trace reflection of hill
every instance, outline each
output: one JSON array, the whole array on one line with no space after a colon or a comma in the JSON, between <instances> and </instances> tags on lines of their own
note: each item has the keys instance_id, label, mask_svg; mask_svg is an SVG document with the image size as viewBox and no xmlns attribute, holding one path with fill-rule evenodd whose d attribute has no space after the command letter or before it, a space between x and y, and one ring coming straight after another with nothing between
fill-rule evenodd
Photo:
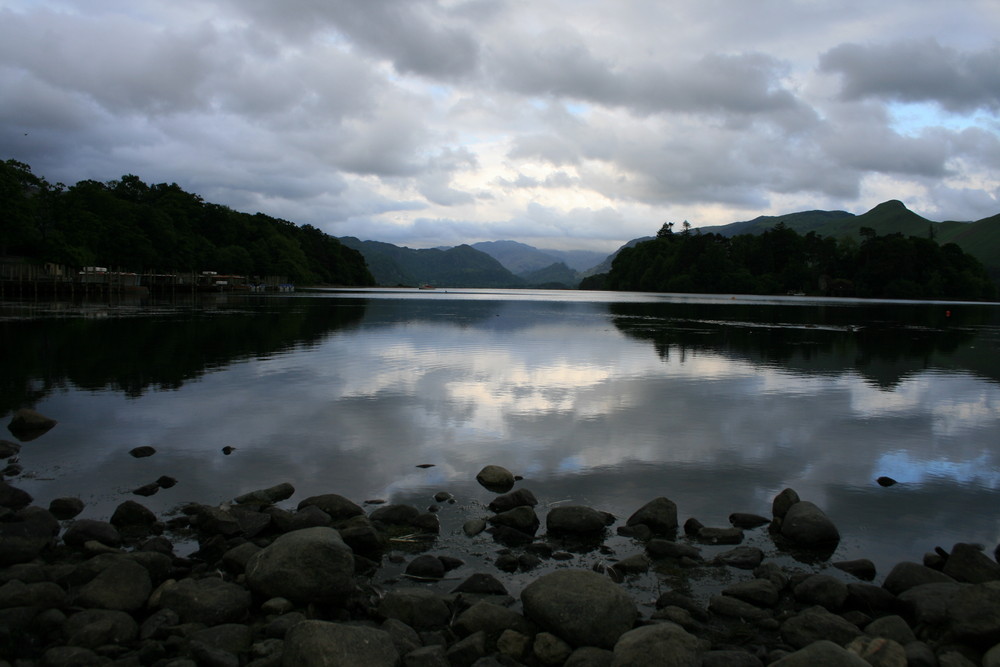
<instances>
[{"instance_id":1,"label":"reflection of hill","mask_svg":"<svg viewBox=\"0 0 1000 667\"><path fill-rule=\"evenodd\" d=\"M0 343L6 351L0 390L0 414L35 403L66 382L88 390L113 389L137 397L150 388L174 389L212 369L218 369L240 359L274 355L295 346L315 344L333 330L357 324L364 314L364 301L353 301L333 307L303 299L232 300L213 308L183 309L169 306L154 315L145 310L136 311L134 316L123 316L114 310L96 311L91 307L77 314L0 321Z\"/></svg>"},{"instance_id":2,"label":"reflection of hill","mask_svg":"<svg viewBox=\"0 0 1000 667\"><path fill-rule=\"evenodd\" d=\"M982 325L998 325L997 308L964 305L947 318L946 306L881 304L801 306L753 304L612 304L611 310L616 326L630 337L651 341L661 357L692 351L705 350L743 359L755 364L779 366L804 374L833 374L854 370L878 387L891 388L910 375L931 368L965 370L1000 383L1000 363L984 352L971 349Z\"/></svg>"}]
</instances>

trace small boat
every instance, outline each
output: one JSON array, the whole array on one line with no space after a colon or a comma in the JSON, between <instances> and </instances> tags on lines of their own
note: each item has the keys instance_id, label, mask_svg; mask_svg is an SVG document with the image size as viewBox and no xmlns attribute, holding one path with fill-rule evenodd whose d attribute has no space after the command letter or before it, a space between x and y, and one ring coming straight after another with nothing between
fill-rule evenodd
<instances>
[{"instance_id":1,"label":"small boat","mask_svg":"<svg viewBox=\"0 0 1000 667\"><path fill-rule=\"evenodd\" d=\"M418 289L423 290L432 290L436 289L436 287L432 285L428 284L423 284L418 287Z\"/></svg>"}]
</instances>

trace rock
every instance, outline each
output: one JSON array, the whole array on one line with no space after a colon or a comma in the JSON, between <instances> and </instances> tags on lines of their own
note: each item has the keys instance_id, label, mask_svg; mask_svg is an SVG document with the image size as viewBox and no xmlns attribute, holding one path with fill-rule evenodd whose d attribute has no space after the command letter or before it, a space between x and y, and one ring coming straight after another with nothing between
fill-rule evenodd
<instances>
[{"instance_id":1,"label":"rock","mask_svg":"<svg viewBox=\"0 0 1000 667\"><path fill-rule=\"evenodd\" d=\"M249 591L239 585L214 578L184 579L162 590L161 606L174 610L183 623L203 623L210 626L241 621L248 613L251 603L251 596Z\"/></svg>"},{"instance_id":2,"label":"rock","mask_svg":"<svg viewBox=\"0 0 1000 667\"><path fill-rule=\"evenodd\" d=\"M859 636L850 642L845 649L857 655L874 667L907 667L906 653L902 645L893 640L881 637Z\"/></svg>"},{"instance_id":3,"label":"rock","mask_svg":"<svg viewBox=\"0 0 1000 667\"><path fill-rule=\"evenodd\" d=\"M456 666L475 665L480 659L485 657L487 653L487 649L485 633L477 632L449 646L446 650L446 656L450 665Z\"/></svg>"},{"instance_id":4,"label":"rock","mask_svg":"<svg viewBox=\"0 0 1000 667\"><path fill-rule=\"evenodd\" d=\"M684 524L684 533L691 537L697 537L698 533L705 527L698 519L691 517L686 520Z\"/></svg>"},{"instance_id":5,"label":"rock","mask_svg":"<svg viewBox=\"0 0 1000 667\"><path fill-rule=\"evenodd\" d=\"M717 595L711 597L709 601L709 610L717 615L754 621L759 621L771 617L771 612L755 605L737 598L726 595Z\"/></svg>"},{"instance_id":6,"label":"rock","mask_svg":"<svg viewBox=\"0 0 1000 667\"><path fill-rule=\"evenodd\" d=\"M818 640L770 664L769 667L872 667L869 663L856 654L848 651L830 640Z\"/></svg>"},{"instance_id":7,"label":"rock","mask_svg":"<svg viewBox=\"0 0 1000 667\"><path fill-rule=\"evenodd\" d=\"M501 656L516 661L520 664L526 656L531 645L531 637L522 633L512 630L505 630L501 634L496 643L498 652ZM610 665L610 657L608 663Z\"/></svg>"},{"instance_id":8,"label":"rock","mask_svg":"<svg viewBox=\"0 0 1000 667\"><path fill-rule=\"evenodd\" d=\"M378 613L388 618L394 618L408 625L418 631L440 630L448 625L451 619L451 612L444 600L438 595L431 591L417 588L403 588L389 591L378 604Z\"/></svg>"},{"instance_id":9,"label":"rock","mask_svg":"<svg viewBox=\"0 0 1000 667\"><path fill-rule=\"evenodd\" d=\"M762 563L764 556L763 551L755 547L741 546L726 551L717 555L714 560L719 563L740 569L752 570Z\"/></svg>"},{"instance_id":10,"label":"rock","mask_svg":"<svg viewBox=\"0 0 1000 667\"><path fill-rule=\"evenodd\" d=\"M200 535L219 535L226 538L234 537L241 534L242 528L237 518L230 510L219 507L213 507L206 505L198 505L193 508L194 512L193 516L195 520L194 524Z\"/></svg>"},{"instance_id":11,"label":"rock","mask_svg":"<svg viewBox=\"0 0 1000 667\"><path fill-rule=\"evenodd\" d=\"M123 645L129 644L137 638L139 629L135 620L126 612L114 610L91 609L78 612L69 616L64 626L64 631L67 638L66 643L70 646L78 646L92 649L110 644Z\"/></svg>"},{"instance_id":12,"label":"rock","mask_svg":"<svg viewBox=\"0 0 1000 667\"><path fill-rule=\"evenodd\" d=\"M421 647L412 651L405 656L404 667L451 667L445 647L442 645L430 645Z\"/></svg>"},{"instance_id":13,"label":"rock","mask_svg":"<svg viewBox=\"0 0 1000 667\"><path fill-rule=\"evenodd\" d=\"M121 534L111 523L89 519L76 519L64 532L62 538L66 545L77 548L82 548L87 541L96 541L110 547L119 547L122 543Z\"/></svg>"},{"instance_id":14,"label":"rock","mask_svg":"<svg viewBox=\"0 0 1000 667\"><path fill-rule=\"evenodd\" d=\"M84 510L84 503L80 498L63 497L54 499L49 504L49 510L58 520L66 520L71 519L79 515Z\"/></svg>"},{"instance_id":15,"label":"rock","mask_svg":"<svg viewBox=\"0 0 1000 667\"><path fill-rule=\"evenodd\" d=\"M732 525L738 528L750 529L770 523L770 519L761 515L746 513L733 513L729 515L729 520Z\"/></svg>"},{"instance_id":16,"label":"rock","mask_svg":"<svg viewBox=\"0 0 1000 667\"><path fill-rule=\"evenodd\" d=\"M485 633L488 645L495 644L502 633L507 630L513 630L529 636L535 632L535 628L519 613L511 609L490 602L482 601L471 606L458 616L452 626L461 638L479 632Z\"/></svg>"},{"instance_id":17,"label":"rock","mask_svg":"<svg viewBox=\"0 0 1000 667\"><path fill-rule=\"evenodd\" d=\"M32 583L26 583L14 578L0 587L0 609L7 609L15 607L58 608L65 606L66 602L66 595L62 588L53 582L44 581Z\"/></svg>"},{"instance_id":18,"label":"rock","mask_svg":"<svg viewBox=\"0 0 1000 667\"><path fill-rule=\"evenodd\" d=\"M942 572L958 581L972 583L982 583L987 581L1000 580L1000 564L990 559L978 546L965 543L956 543L946 561Z\"/></svg>"},{"instance_id":19,"label":"rock","mask_svg":"<svg viewBox=\"0 0 1000 667\"><path fill-rule=\"evenodd\" d=\"M283 535L249 559L246 568L247 585L255 592L266 597L284 597L300 603L317 602L343 602L346 597L355 593L353 553L333 528L315 527L294 531Z\"/></svg>"},{"instance_id":20,"label":"rock","mask_svg":"<svg viewBox=\"0 0 1000 667\"><path fill-rule=\"evenodd\" d=\"M47 667L88 667L101 663L101 658L97 653L87 648L76 646L56 646L46 650L42 657L42 663Z\"/></svg>"},{"instance_id":21,"label":"rock","mask_svg":"<svg viewBox=\"0 0 1000 667\"><path fill-rule=\"evenodd\" d=\"M985 583L964 586L951 597L947 605L947 613L950 629L954 636L970 642L989 646L1000 642L1000 581L990 581Z\"/></svg>"},{"instance_id":22,"label":"rock","mask_svg":"<svg viewBox=\"0 0 1000 667\"><path fill-rule=\"evenodd\" d=\"M913 631L903 618L897 615L879 617L864 627L864 631L868 636L875 637L882 637L887 639L891 639L903 646L917 640Z\"/></svg>"},{"instance_id":23,"label":"rock","mask_svg":"<svg viewBox=\"0 0 1000 667\"><path fill-rule=\"evenodd\" d=\"M438 580L444 577L445 571L445 567L441 560L437 557L429 554L422 554L410 561L407 565L405 572L408 576L424 579L431 579Z\"/></svg>"},{"instance_id":24,"label":"rock","mask_svg":"<svg viewBox=\"0 0 1000 667\"><path fill-rule=\"evenodd\" d=\"M678 527L676 503L664 497L658 497L639 508L626 520L626 526L644 525L648 527L654 535L669 535L674 533Z\"/></svg>"},{"instance_id":25,"label":"rock","mask_svg":"<svg viewBox=\"0 0 1000 667\"><path fill-rule=\"evenodd\" d=\"M532 647L532 651L535 657L544 665L563 665L573 650L571 646L558 637L548 632L540 632L535 637Z\"/></svg>"},{"instance_id":26,"label":"rock","mask_svg":"<svg viewBox=\"0 0 1000 667\"><path fill-rule=\"evenodd\" d=\"M874 579L876 575L876 568L873 562L868 559L857 559L848 561L840 561L832 563L833 566L858 578L863 580L870 581Z\"/></svg>"},{"instance_id":27,"label":"rock","mask_svg":"<svg viewBox=\"0 0 1000 667\"><path fill-rule=\"evenodd\" d=\"M292 627L285 637L282 660L282 665L301 667L325 667L332 664L361 665L368 667L397 667L400 657L388 633L379 629L314 620L306 620ZM336 656L336 660L331 663L331 656Z\"/></svg>"},{"instance_id":28,"label":"rock","mask_svg":"<svg viewBox=\"0 0 1000 667\"><path fill-rule=\"evenodd\" d=\"M758 578L729 585L722 591L723 595L730 596L761 607L772 607L776 605L779 599L780 591L769 579Z\"/></svg>"},{"instance_id":29,"label":"rock","mask_svg":"<svg viewBox=\"0 0 1000 667\"><path fill-rule=\"evenodd\" d=\"M152 591L152 583L148 571L138 563L125 558L115 558L96 576L78 591L74 602L79 606L135 612L144 607Z\"/></svg>"},{"instance_id":30,"label":"rock","mask_svg":"<svg viewBox=\"0 0 1000 667\"><path fill-rule=\"evenodd\" d=\"M781 527L781 534L798 545L809 547L824 547L838 543L840 538L839 532L827 515L813 503L806 501L801 501L790 506L784 515Z\"/></svg>"},{"instance_id":31,"label":"rock","mask_svg":"<svg viewBox=\"0 0 1000 667\"><path fill-rule=\"evenodd\" d=\"M848 597L847 585L841 581L831 576L822 574L814 574L807 577L796 585L793 589L793 593L796 600L805 605L819 605L832 612L840 611Z\"/></svg>"},{"instance_id":32,"label":"rock","mask_svg":"<svg viewBox=\"0 0 1000 667\"><path fill-rule=\"evenodd\" d=\"M246 542L230 549L223 554L221 559L223 564L228 571L238 574L244 572L251 557L261 551L261 547L251 542Z\"/></svg>"},{"instance_id":33,"label":"rock","mask_svg":"<svg viewBox=\"0 0 1000 667\"><path fill-rule=\"evenodd\" d=\"M546 528L548 533L591 534L600 533L615 520L610 514L586 506L576 505L565 505L552 508L546 516Z\"/></svg>"},{"instance_id":34,"label":"rock","mask_svg":"<svg viewBox=\"0 0 1000 667\"><path fill-rule=\"evenodd\" d=\"M614 655L612 651L595 647L581 647L574 650L563 665L563 667L611 667Z\"/></svg>"},{"instance_id":35,"label":"rock","mask_svg":"<svg viewBox=\"0 0 1000 667\"><path fill-rule=\"evenodd\" d=\"M632 629L622 635L614 646L612 667L638 667L646 665L656 665L664 667L684 667L690 665L701 665L701 657L708 647L675 623L665 622Z\"/></svg>"},{"instance_id":36,"label":"rock","mask_svg":"<svg viewBox=\"0 0 1000 667\"><path fill-rule=\"evenodd\" d=\"M494 465L487 465L477 474L476 479L484 488L497 493L505 493L514 487L515 480L513 474L508 470L500 466Z\"/></svg>"},{"instance_id":37,"label":"rock","mask_svg":"<svg viewBox=\"0 0 1000 667\"><path fill-rule=\"evenodd\" d=\"M330 516L335 521L341 521L355 517L364 515L364 510L358 505L345 497L338 494L331 493L321 495L308 497L300 502L296 508L300 510L308 506L314 506L320 509Z\"/></svg>"},{"instance_id":38,"label":"rock","mask_svg":"<svg viewBox=\"0 0 1000 667\"><path fill-rule=\"evenodd\" d=\"M902 592L897 598L899 609L908 619L912 619L915 623L930 626L945 626L948 622L948 608L951 600L960 590L971 585L954 582L938 582L916 585Z\"/></svg>"},{"instance_id":39,"label":"rock","mask_svg":"<svg viewBox=\"0 0 1000 667\"><path fill-rule=\"evenodd\" d=\"M13 510L19 510L29 505L33 499L31 495L21 489L11 486L7 482L0 480L0 507L4 507Z\"/></svg>"},{"instance_id":40,"label":"rock","mask_svg":"<svg viewBox=\"0 0 1000 667\"><path fill-rule=\"evenodd\" d=\"M791 507L800 502L800 497L792 488L786 488L774 497L772 504L772 515L776 518L784 518Z\"/></svg>"},{"instance_id":41,"label":"rock","mask_svg":"<svg viewBox=\"0 0 1000 667\"><path fill-rule=\"evenodd\" d=\"M158 477L155 483L161 488L166 489L172 488L174 486L179 482L176 479L170 476L165 475Z\"/></svg>"},{"instance_id":42,"label":"rock","mask_svg":"<svg viewBox=\"0 0 1000 667\"><path fill-rule=\"evenodd\" d=\"M539 528L540 522L534 510L531 506L523 505L500 513L488 519L490 524L512 528L528 535L534 536Z\"/></svg>"},{"instance_id":43,"label":"rock","mask_svg":"<svg viewBox=\"0 0 1000 667\"><path fill-rule=\"evenodd\" d=\"M600 648L613 648L619 637L633 626L638 614L635 601L608 578L590 571L563 569L541 576L523 589L521 598L525 616L546 630L558 636L573 646L596 646Z\"/></svg>"},{"instance_id":44,"label":"rock","mask_svg":"<svg viewBox=\"0 0 1000 667\"><path fill-rule=\"evenodd\" d=\"M525 506L534 507L539 503L534 495L530 490L522 488L503 495L497 496L488 506L491 511L498 513L507 511L516 507Z\"/></svg>"},{"instance_id":45,"label":"rock","mask_svg":"<svg viewBox=\"0 0 1000 667\"><path fill-rule=\"evenodd\" d=\"M14 413L8 427L11 433L19 440L25 442L38 438L56 425L57 421L28 408L21 408Z\"/></svg>"},{"instance_id":46,"label":"rock","mask_svg":"<svg viewBox=\"0 0 1000 667\"><path fill-rule=\"evenodd\" d=\"M702 657L701 667L763 667L761 660L751 653L741 650L727 649L725 650L714 650L704 653Z\"/></svg>"},{"instance_id":47,"label":"rock","mask_svg":"<svg viewBox=\"0 0 1000 667\"><path fill-rule=\"evenodd\" d=\"M147 534L151 527L157 523L157 518L153 512L138 502L129 500L118 505L109 522L120 531L134 530L139 529L143 534Z\"/></svg>"},{"instance_id":48,"label":"rock","mask_svg":"<svg viewBox=\"0 0 1000 667\"><path fill-rule=\"evenodd\" d=\"M241 495L234 499L236 503L243 504L270 505L286 499L290 497L294 494L295 490L293 485L287 482L283 482L274 486L249 492Z\"/></svg>"},{"instance_id":49,"label":"rock","mask_svg":"<svg viewBox=\"0 0 1000 667\"><path fill-rule=\"evenodd\" d=\"M250 652L252 637L252 631L247 625L231 623L225 623L193 632L190 636L191 642L198 642L209 647L227 652L235 655Z\"/></svg>"},{"instance_id":50,"label":"rock","mask_svg":"<svg viewBox=\"0 0 1000 667\"><path fill-rule=\"evenodd\" d=\"M22 520L0 522L0 566L29 562L41 554L53 542L53 534L47 522L37 520L37 517L26 517Z\"/></svg>"},{"instance_id":51,"label":"rock","mask_svg":"<svg viewBox=\"0 0 1000 667\"><path fill-rule=\"evenodd\" d=\"M371 521L390 525L405 526L412 525L420 515L419 510L413 506L401 504L386 504L372 511L369 517Z\"/></svg>"},{"instance_id":52,"label":"rock","mask_svg":"<svg viewBox=\"0 0 1000 667\"><path fill-rule=\"evenodd\" d=\"M702 560L702 556L700 550L692 545L680 542L657 538L652 538L646 545L646 550L650 557L655 559L670 558L690 558L696 560Z\"/></svg>"},{"instance_id":53,"label":"rock","mask_svg":"<svg viewBox=\"0 0 1000 667\"><path fill-rule=\"evenodd\" d=\"M823 640L830 640L841 646L845 645L862 633L857 627L840 617L820 607L811 607L789 618L782 623L780 629L781 635L785 642L796 648L801 649L816 641Z\"/></svg>"},{"instance_id":54,"label":"rock","mask_svg":"<svg viewBox=\"0 0 1000 667\"><path fill-rule=\"evenodd\" d=\"M502 582L492 575L487 573L474 573L468 577L455 588L452 591L452 593L463 593L506 596L508 593Z\"/></svg>"},{"instance_id":55,"label":"rock","mask_svg":"<svg viewBox=\"0 0 1000 667\"><path fill-rule=\"evenodd\" d=\"M393 643L399 654L404 656L412 651L422 647L422 642L420 636L414 629L399 620L392 618L384 620L379 629L383 630L391 636Z\"/></svg>"},{"instance_id":56,"label":"rock","mask_svg":"<svg viewBox=\"0 0 1000 667\"><path fill-rule=\"evenodd\" d=\"M914 562L904 561L895 565L883 581L883 587L892 594L897 596L915 586L930 583L952 583L956 580L943 573Z\"/></svg>"},{"instance_id":57,"label":"rock","mask_svg":"<svg viewBox=\"0 0 1000 667\"><path fill-rule=\"evenodd\" d=\"M21 449L21 445L18 443L0 439L0 459L8 459L18 454Z\"/></svg>"},{"instance_id":58,"label":"rock","mask_svg":"<svg viewBox=\"0 0 1000 667\"><path fill-rule=\"evenodd\" d=\"M858 610L871 615L878 615L884 612L897 610L898 602L896 596L880 586L853 582L847 584L848 598L845 604L846 608Z\"/></svg>"},{"instance_id":59,"label":"rock","mask_svg":"<svg viewBox=\"0 0 1000 667\"><path fill-rule=\"evenodd\" d=\"M483 519L470 519L464 523L462 527L463 533L469 537L473 537L484 531L487 526L487 521Z\"/></svg>"},{"instance_id":60,"label":"rock","mask_svg":"<svg viewBox=\"0 0 1000 667\"><path fill-rule=\"evenodd\" d=\"M131 449L129 452L130 455L136 458L142 458L151 456L155 454L156 452L155 448L148 446L141 446Z\"/></svg>"},{"instance_id":61,"label":"rock","mask_svg":"<svg viewBox=\"0 0 1000 667\"><path fill-rule=\"evenodd\" d=\"M145 497L148 497L156 494L160 488L158 484L154 482L138 487L132 491L133 494Z\"/></svg>"},{"instance_id":62,"label":"rock","mask_svg":"<svg viewBox=\"0 0 1000 667\"><path fill-rule=\"evenodd\" d=\"M618 572L625 575L632 574L640 574L648 571L652 563L650 558L644 554L636 554L625 558L615 563L612 568Z\"/></svg>"},{"instance_id":63,"label":"rock","mask_svg":"<svg viewBox=\"0 0 1000 667\"><path fill-rule=\"evenodd\" d=\"M897 482L896 480L890 477L886 476L881 476L876 479L876 481L879 485L884 487L888 487L896 484Z\"/></svg>"}]
</instances>

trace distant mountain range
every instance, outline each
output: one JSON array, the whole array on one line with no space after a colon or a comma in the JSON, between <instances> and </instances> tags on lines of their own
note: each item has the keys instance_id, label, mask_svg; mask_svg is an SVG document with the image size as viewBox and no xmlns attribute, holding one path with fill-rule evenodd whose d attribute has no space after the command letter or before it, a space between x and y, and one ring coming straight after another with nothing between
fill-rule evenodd
<instances>
[{"instance_id":1,"label":"distant mountain range","mask_svg":"<svg viewBox=\"0 0 1000 667\"><path fill-rule=\"evenodd\" d=\"M621 249L654 238L648 237L633 239L610 255L588 251L571 251L545 250L514 241L492 241L454 247L417 250L374 241L362 241L353 237L340 237L342 243L361 252L378 284L385 286L430 284L437 286L470 287L552 287L575 288L583 277L609 271L614 258ZM1000 214L972 222L935 222L913 213L901 201L889 200L858 216L845 211L806 211L777 216L764 216L725 225L696 228L690 233L715 233L728 237L744 234L759 234L781 223L802 235L814 232L821 236L859 239L861 228L870 228L878 235L900 233L906 236L933 236L941 244L954 243L981 261L996 281L1000 281Z\"/></svg>"}]
</instances>

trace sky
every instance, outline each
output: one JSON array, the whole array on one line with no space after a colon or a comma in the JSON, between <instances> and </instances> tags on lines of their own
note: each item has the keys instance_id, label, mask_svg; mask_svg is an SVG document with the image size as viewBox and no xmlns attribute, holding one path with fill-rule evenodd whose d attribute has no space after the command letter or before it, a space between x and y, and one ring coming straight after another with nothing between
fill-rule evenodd
<instances>
[{"instance_id":1,"label":"sky","mask_svg":"<svg viewBox=\"0 0 1000 667\"><path fill-rule=\"evenodd\" d=\"M318 227L327 233L420 248L509 239L544 248L612 251L630 239L654 234L666 221L704 226L814 209L862 213L891 198L932 220L975 220L1000 213L1000 5L996 0L530 0L0 0L0 158L22 161L50 182L109 181L131 173L148 183L173 182L211 202Z\"/></svg>"}]
</instances>

